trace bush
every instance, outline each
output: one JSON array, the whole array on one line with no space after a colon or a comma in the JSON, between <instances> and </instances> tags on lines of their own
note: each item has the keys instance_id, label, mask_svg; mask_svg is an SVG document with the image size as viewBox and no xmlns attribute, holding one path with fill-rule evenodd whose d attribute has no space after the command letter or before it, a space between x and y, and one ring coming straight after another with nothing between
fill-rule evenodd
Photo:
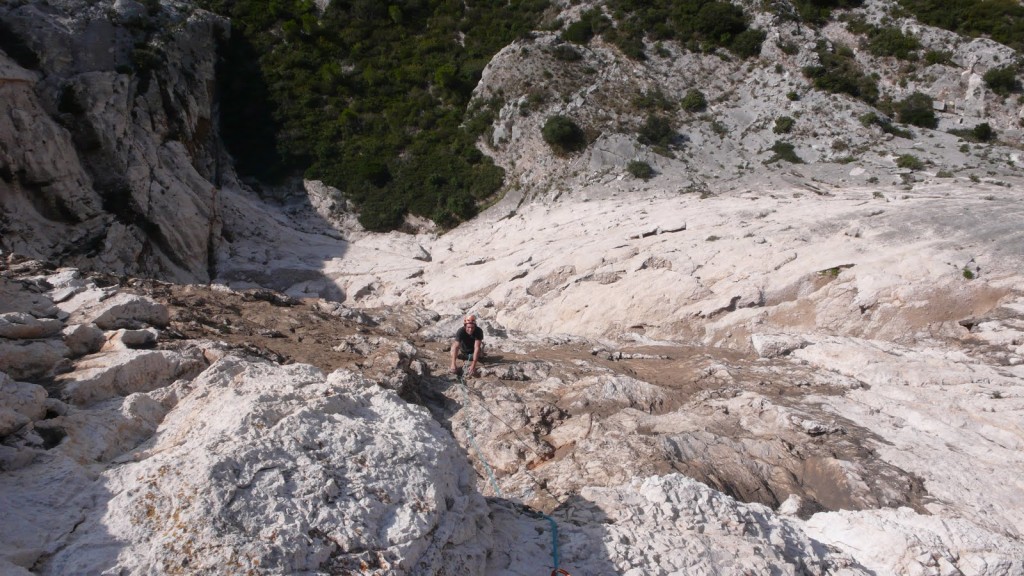
<instances>
[{"instance_id":1,"label":"bush","mask_svg":"<svg viewBox=\"0 0 1024 576\"><path fill-rule=\"evenodd\" d=\"M942 64L946 65L951 64L952 55L950 51L936 50L929 50L925 53L924 58L925 62L929 65Z\"/></svg>"},{"instance_id":2,"label":"bush","mask_svg":"<svg viewBox=\"0 0 1024 576\"><path fill-rule=\"evenodd\" d=\"M582 55L578 50L567 44L559 44L552 49L551 53L553 57L559 60L569 62L579 61L583 59Z\"/></svg>"},{"instance_id":3,"label":"bush","mask_svg":"<svg viewBox=\"0 0 1024 576\"><path fill-rule=\"evenodd\" d=\"M896 166L900 168L908 168L915 171L924 168L924 162L915 156L910 154L903 154L896 158Z\"/></svg>"},{"instance_id":4,"label":"bush","mask_svg":"<svg viewBox=\"0 0 1024 576\"><path fill-rule=\"evenodd\" d=\"M654 170L647 162L635 160L629 162L627 165L627 170L632 176L646 180L654 176Z\"/></svg>"},{"instance_id":5,"label":"bush","mask_svg":"<svg viewBox=\"0 0 1024 576\"><path fill-rule=\"evenodd\" d=\"M782 160L792 163L803 163L803 160L797 156L794 145L790 143L780 141L776 141L770 149L775 155L765 163L770 163Z\"/></svg>"},{"instance_id":6,"label":"bush","mask_svg":"<svg viewBox=\"0 0 1024 576\"><path fill-rule=\"evenodd\" d=\"M677 134L666 117L658 115L651 115L646 118L644 123L639 130L639 141L644 144L656 146L671 146Z\"/></svg>"},{"instance_id":7,"label":"bush","mask_svg":"<svg viewBox=\"0 0 1024 576\"><path fill-rule=\"evenodd\" d=\"M935 0L898 0L901 6L912 13L922 23L947 29L972 37L985 36L1019 51L1024 49L1024 8L1018 0L944 0L940 2Z\"/></svg>"},{"instance_id":8,"label":"bush","mask_svg":"<svg viewBox=\"0 0 1024 576\"><path fill-rule=\"evenodd\" d=\"M799 47L796 43L789 41L777 41L777 46L784 54L792 56L799 53Z\"/></svg>"},{"instance_id":9,"label":"bush","mask_svg":"<svg viewBox=\"0 0 1024 576\"><path fill-rule=\"evenodd\" d=\"M902 129L892 124L888 118L881 116L874 112L870 112L861 116L859 119L862 125L869 127L873 125L881 128L883 132L891 134L903 138L912 139L913 135L909 130Z\"/></svg>"},{"instance_id":10,"label":"bush","mask_svg":"<svg viewBox=\"0 0 1024 576\"><path fill-rule=\"evenodd\" d=\"M733 39L747 28L745 17L742 8L727 2L713 0L702 5L697 12L694 22L694 30L700 39L716 45L729 45Z\"/></svg>"},{"instance_id":11,"label":"bush","mask_svg":"<svg viewBox=\"0 0 1024 576\"><path fill-rule=\"evenodd\" d=\"M920 92L915 92L897 104L896 109L897 116L900 122L920 127L934 129L938 124L938 120L935 115L933 105L933 101L931 97Z\"/></svg>"},{"instance_id":12,"label":"bush","mask_svg":"<svg viewBox=\"0 0 1024 576\"><path fill-rule=\"evenodd\" d=\"M610 25L608 19L603 15L599 9L592 9L583 13L580 20L570 24L561 35L561 39L577 44L587 44L596 35L600 33Z\"/></svg>"},{"instance_id":13,"label":"bush","mask_svg":"<svg viewBox=\"0 0 1024 576\"><path fill-rule=\"evenodd\" d=\"M632 0L608 0L605 5L610 13L615 15L617 26L607 28L601 33L606 40L617 46L629 57L643 60L643 41L645 37L652 42L672 40L688 49L708 51L718 48L726 48L740 57L756 56L759 52L765 33L748 28L748 18L741 7L728 1L718 0L650 0L643 2Z\"/></svg>"},{"instance_id":14,"label":"bush","mask_svg":"<svg viewBox=\"0 0 1024 576\"><path fill-rule=\"evenodd\" d=\"M542 136L545 142L558 152L565 153L581 150L586 147L586 138L584 132L574 121L567 117L559 115L548 118L542 129Z\"/></svg>"},{"instance_id":15,"label":"bush","mask_svg":"<svg viewBox=\"0 0 1024 576\"><path fill-rule=\"evenodd\" d=\"M970 142L975 142L979 143L993 141L996 137L996 133L988 123L982 123L971 129L953 129L948 132ZM965 152L966 144L960 150Z\"/></svg>"},{"instance_id":16,"label":"bush","mask_svg":"<svg viewBox=\"0 0 1024 576\"><path fill-rule=\"evenodd\" d=\"M776 119L773 132L777 134L783 134L788 133L791 131L795 121L792 117L787 116L783 116Z\"/></svg>"},{"instance_id":17,"label":"bush","mask_svg":"<svg viewBox=\"0 0 1024 576\"><path fill-rule=\"evenodd\" d=\"M1009 96L1011 93L1020 91L1021 86L1016 77L1018 71L1016 66L1004 66L1006 67L996 68L990 70L984 74L983 79L988 87L995 93L1004 97Z\"/></svg>"},{"instance_id":18,"label":"bush","mask_svg":"<svg viewBox=\"0 0 1024 576\"><path fill-rule=\"evenodd\" d=\"M804 75L812 80L815 87L832 93L844 93L873 105L877 101L879 93L876 81L862 71L853 57L853 53L848 47L837 45L834 53L822 48L818 51L820 65L804 67L803 71Z\"/></svg>"},{"instance_id":19,"label":"bush","mask_svg":"<svg viewBox=\"0 0 1024 576\"><path fill-rule=\"evenodd\" d=\"M762 30L758 29L747 29L735 36L729 46L729 50L741 58L749 58L759 56L761 53L762 44L766 37L766 33Z\"/></svg>"},{"instance_id":20,"label":"bush","mask_svg":"<svg viewBox=\"0 0 1024 576\"><path fill-rule=\"evenodd\" d=\"M692 113L701 112L705 110L707 106L707 101L704 94L698 89L690 88L684 96L681 102L682 109Z\"/></svg>"},{"instance_id":21,"label":"bush","mask_svg":"<svg viewBox=\"0 0 1024 576\"><path fill-rule=\"evenodd\" d=\"M916 52L922 46L915 36L905 34L897 28L889 27L886 28L874 28L869 34L869 39L867 45L868 51L875 56L890 56L905 60L916 59Z\"/></svg>"}]
</instances>

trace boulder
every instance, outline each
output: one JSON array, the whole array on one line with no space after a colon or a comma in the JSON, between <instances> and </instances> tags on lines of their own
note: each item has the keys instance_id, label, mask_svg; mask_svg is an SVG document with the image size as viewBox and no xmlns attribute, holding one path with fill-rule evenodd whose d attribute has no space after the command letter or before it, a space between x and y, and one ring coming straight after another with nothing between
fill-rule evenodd
<instances>
[{"instance_id":1,"label":"boulder","mask_svg":"<svg viewBox=\"0 0 1024 576\"><path fill-rule=\"evenodd\" d=\"M169 567L187 566L189 572L220 571L227 563L267 573L483 574L489 545L490 522L486 502L475 490L475 480L462 450L427 412L351 372L339 371L327 376L308 365L275 366L227 357L207 370L162 421L160 435L122 464L103 473L108 492L98 503L104 512L91 515L67 537L65 545L47 560L44 573L95 573L112 570L133 574L163 572Z\"/></svg>"},{"instance_id":2,"label":"boulder","mask_svg":"<svg viewBox=\"0 0 1024 576\"><path fill-rule=\"evenodd\" d=\"M99 351L105 340L104 332L92 324L71 324L63 329L64 344L70 349L74 357L81 356Z\"/></svg>"},{"instance_id":3,"label":"boulder","mask_svg":"<svg viewBox=\"0 0 1024 576\"><path fill-rule=\"evenodd\" d=\"M28 422L43 418L46 413L47 392L43 387L35 384L15 381L5 374L0 372L0 437L10 434Z\"/></svg>"},{"instance_id":4,"label":"boulder","mask_svg":"<svg viewBox=\"0 0 1024 576\"><path fill-rule=\"evenodd\" d=\"M148 297L120 292L107 299L82 309L72 315L72 320L79 323L92 323L105 330L115 330L124 328L135 329L147 326L166 327L169 321L169 313L167 307Z\"/></svg>"},{"instance_id":5,"label":"boulder","mask_svg":"<svg viewBox=\"0 0 1024 576\"><path fill-rule=\"evenodd\" d=\"M11 312L0 314L0 337L11 339L36 339L49 337L59 333L64 324L58 320L49 318L39 319L32 315L24 312Z\"/></svg>"},{"instance_id":6,"label":"boulder","mask_svg":"<svg viewBox=\"0 0 1024 576\"><path fill-rule=\"evenodd\" d=\"M118 396L126 396L133 393L150 391L167 385L180 378L192 378L203 370L207 365L199 348L189 348L181 352L166 350L123 350L112 352L103 352L87 357L78 363L75 370L57 377L56 382L60 385L62 398L73 404L83 406Z\"/></svg>"},{"instance_id":7,"label":"boulder","mask_svg":"<svg viewBox=\"0 0 1024 576\"><path fill-rule=\"evenodd\" d=\"M121 329L110 334L106 339L106 341L101 350L106 351L153 348L159 340L159 331L151 327L146 329L136 330L131 330Z\"/></svg>"},{"instance_id":8,"label":"boulder","mask_svg":"<svg viewBox=\"0 0 1024 576\"><path fill-rule=\"evenodd\" d=\"M5 372L15 380L32 380L45 377L52 374L59 363L71 355L70 349L60 341L54 340L34 340L30 341L22 340L14 341L0 339L0 371Z\"/></svg>"},{"instance_id":9,"label":"boulder","mask_svg":"<svg viewBox=\"0 0 1024 576\"><path fill-rule=\"evenodd\" d=\"M798 336L782 334L776 334L756 333L751 335L751 343L758 356L762 358L774 358L786 355L795 350L801 348L808 343Z\"/></svg>"}]
</instances>

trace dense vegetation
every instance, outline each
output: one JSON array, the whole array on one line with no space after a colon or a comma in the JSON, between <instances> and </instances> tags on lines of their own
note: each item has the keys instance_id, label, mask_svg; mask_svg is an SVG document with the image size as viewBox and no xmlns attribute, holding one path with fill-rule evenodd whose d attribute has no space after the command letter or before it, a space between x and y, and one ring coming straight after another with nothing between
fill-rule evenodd
<instances>
[{"instance_id":1,"label":"dense vegetation","mask_svg":"<svg viewBox=\"0 0 1024 576\"><path fill-rule=\"evenodd\" d=\"M922 22L973 37L986 36L1017 50L1024 50L1024 6L1017 0L899 0L900 5Z\"/></svg>"},{"instance_id":2,"label":"dense vegetation","mask_svg":"<svg viewBox=\"0 0 1024 576\"><path fill-rule=\"evenodd\" d=\"M673 40L694 51L705 51L720 47L725 48L743 58L759 55L765 34L762 30L748 28L748 18L740 7L726 1L712 0L609 0L607 5L618 25L614 28L607 26L597 17L591 15L592 28L633 58L642 59L646 57L643 48L643 38L653 41Z\"/></svg>"},{"instance_id":3,"label":"dense vegetation","mask_svg":"<svg viewBox=\"0 0 1024 576\"><path fill-rule=\"evenodd\" d=\"M391 5L373 0L333 0L321 14L311 0L202 0L206 8L231 17L234 31L223 48L224 58L218 74L222 85L222 119L226 141L243 173L265 181L300 173L337 187L361 207L360 221L371 230L396 228L407 211L430 218L447 227L476 214L479 201L495 193L501 186L504 172L476 149L475 140L490 125L489 108L468 109L469 98L485 64L503 46L537 28L548 0L528 0L509 3L465 3L442 0L416 0Z\"/></svg>"}]
</instances>

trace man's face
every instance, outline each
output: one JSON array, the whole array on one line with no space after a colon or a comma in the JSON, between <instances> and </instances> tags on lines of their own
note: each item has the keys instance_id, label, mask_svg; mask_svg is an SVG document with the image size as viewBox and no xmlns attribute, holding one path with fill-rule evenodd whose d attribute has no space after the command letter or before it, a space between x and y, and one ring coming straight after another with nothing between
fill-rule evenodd
<instances>
[{"instance_id":1,"label":"man's face","mask_svg":"<svg viewBox=\"0 0 1024 576\"><path fill-rule=\"evenodd\" d=\"M471 317L464 320L464 327L467 332L472 332L475 328L476 324L474 318Z\"/></svg>"}]
</instances>

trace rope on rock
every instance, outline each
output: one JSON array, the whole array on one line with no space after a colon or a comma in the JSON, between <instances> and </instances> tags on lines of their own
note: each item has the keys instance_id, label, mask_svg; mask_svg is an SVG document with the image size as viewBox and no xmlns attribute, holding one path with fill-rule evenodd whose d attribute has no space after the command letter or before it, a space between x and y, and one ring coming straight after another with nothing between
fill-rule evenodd
<instances>
[{"instance_id":1,"label":"rope on rock","mask_svg":"<svg viewBox=\"0 0 1024 576\"><path fill-rule=\"evenodd\" d=\"M493 471L476 442L473 432L471 420L467 418L466 423L467 436L479 460L487 472L493 490L498 497L503 497L497 483ZM550 516L544 513L540 514L550 523L552 535L552 547L553 569L550 576L572 576L569 572L559 568L558 530L556 521ZM469 389L460 373L458 379L462 393L464 406L468 409L470 402ZM536 453L536 451L520 439L513 429L484 406L485 410L511 430L519 442L523 444Z\"/></svg>"},{"instance_id":2,"label":"rope on rock","mask_svg":"<svg viewBox=\"0 0 1024 576\"><path fill-rule=\"evenodd\" d=\"M467 417L466 426L467 436L480 461L486 470L493 490L498 497L502 497L501 492L492 469L483 454L479 447L476 443L472 428L471 422ZM465 406L469 407L469 401L468 388L460 374L459 379L463 396L463 402Z\"/></svg>"}]
</instances>

